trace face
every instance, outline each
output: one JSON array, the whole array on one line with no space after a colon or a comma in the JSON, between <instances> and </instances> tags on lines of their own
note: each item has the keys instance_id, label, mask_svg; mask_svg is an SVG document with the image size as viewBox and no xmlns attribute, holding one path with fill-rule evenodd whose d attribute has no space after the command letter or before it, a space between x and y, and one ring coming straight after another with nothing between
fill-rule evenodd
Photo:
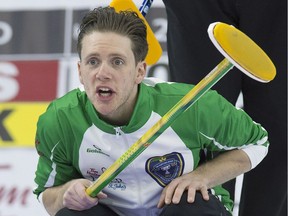
<instances>
[{"instance_id":1,"label":"face","mask_svg":"<svg viewBox=\"0 0 288 216\"><path fill-rule=\"evenodd\" d=\"M131 40L127 37L111 32L96 32L96 31L84 36L82 43L81 60L78 64L78 68L80 81L83 84L88 97L99 114L102 119L113 124L119 125L128 123L133 111L137 99L138 85L142 81L145 76L146 70L146 63L142 62L136 63L131 47Z\"/></svg>"}]
</instances>

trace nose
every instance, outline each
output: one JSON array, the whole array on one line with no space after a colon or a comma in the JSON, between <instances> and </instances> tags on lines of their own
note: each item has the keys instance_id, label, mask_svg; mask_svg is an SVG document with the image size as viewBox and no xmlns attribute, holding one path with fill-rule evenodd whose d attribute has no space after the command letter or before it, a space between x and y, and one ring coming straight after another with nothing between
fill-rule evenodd
<instances>
[{"instance_id":1,"label":"nose","mask_svg":"<svg viewBox=\"0 0 288 216\"><path fill-rule=\"evenodd\" d=\"M98 66L98 70L96 74L96 78L103 81L106 80L111 79L111 69L107 63L103 62L102 62L100 66L99 68Z\"/></svg>"}]
</instances>

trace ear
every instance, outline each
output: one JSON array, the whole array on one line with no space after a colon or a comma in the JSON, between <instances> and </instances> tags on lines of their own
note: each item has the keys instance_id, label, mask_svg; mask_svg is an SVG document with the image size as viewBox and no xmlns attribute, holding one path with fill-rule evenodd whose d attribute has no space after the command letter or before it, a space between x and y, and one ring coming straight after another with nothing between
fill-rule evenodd
<instances>
[{"instance_id":1,"label":"ear","mask_svg":"<svg viewBox=\"0 0 288 216\"><path fill-rule=\"evenodd\" d=\"M136 68L137 72L136 70L137 74L136 75L136 81L135 79L136 84L138 84L142 82L142 81L146 75L146 69L147 65L145 61L142 61L138 63Z\"/></svg>"},{"instance_id":2,"label":"ear","mask_svg":"<svg viewBox=\"0 0 288 216\"><path fill-rule=\"evenodd\" d=\"M77 66L78 70L78 74L79 78L81 84L83 84L83 80L81 70L81 61L78 61Z\"/></svg>"}]
</instances>

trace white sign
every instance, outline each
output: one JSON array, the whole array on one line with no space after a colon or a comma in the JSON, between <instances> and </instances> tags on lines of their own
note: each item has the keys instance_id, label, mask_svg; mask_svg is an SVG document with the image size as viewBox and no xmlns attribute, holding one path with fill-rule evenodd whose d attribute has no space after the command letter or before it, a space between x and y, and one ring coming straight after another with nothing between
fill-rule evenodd
<instances>
[{"instance_id":1,"label":"white sign","mask_svg":"<svg viewBox=\"0 0 288 216\"><path fill-rule=\"evenodd\" d=\"M0 148L0 216L48 216L48 215L42 206L38 201L33 193L34 185L34 174L36 169L38 156L36 150L33 148Z\"/></svg>"}]
</instances>

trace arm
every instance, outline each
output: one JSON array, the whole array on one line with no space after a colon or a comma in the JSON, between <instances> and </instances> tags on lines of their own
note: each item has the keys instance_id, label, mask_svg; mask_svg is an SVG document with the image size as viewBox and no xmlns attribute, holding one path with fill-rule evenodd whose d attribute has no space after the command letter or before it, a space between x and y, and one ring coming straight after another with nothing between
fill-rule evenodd
<instances>
[{"instance_id":1,"label":"arm","mask_svg":"<svg viewBox=\"0 0 288 216\"><path fill-rule=\"evenodd\" d=\"M51 215L55 215L59 210L65 207L75 210L79 211L83 210L88 209L98 204L99 199L108 197L107 195L101 192L94 199L86 194L85 190L92 182L88 180L84 179L77 179L67 182L66 184L59 186L48 188L43 192L42 200L47 212Z\"/></svg>"},{"instance_id":2,"label":"arm","mask_svg":"<svg viewBox=\"0 0 288 216\"><path fill-rule=\"evenodd\" d=\"M188 202L194 202L195 191L200 191L204 199L209 200L207 189L217 186L244 173L257 166L267 154L269 144L267 131L259 124L255 123L242 109L237 109L225 99L213 91L206 93L196 106L197 118L197 122L195 127L199 132L199 142L201 147L204 147L213 152L223 152L215 158L200 166L196 167L193 171L182 176L172 181L163 191L159 200L158 207L162 207L164 203L168 204L172 202L178 204L184 190L188 190Z\"/></svg>"},{"instance_id":3,"label":"arm","mask_svg":"<svg viewBox=\"0 0 288 216\"><path fill-rule=\"evenodd\" d=\"M240 150L232 150L219 155L219 156L212 160L205 163L198 167L193 171L175 179L164 189L161 195L158 205L159 208L163 207L164 204L170 204L171 202L175 204L179 203L182 195L185 190L188 190L188 196L187 201L191 203L194 202L194 199L196 191L200 191L204 199L207 200L209 199L208 193L208 189L221 184L225 182L238 176L239 175L248 171L251 169L251 164L250 160L248 156L244 151Z\"/></svg>"},{"instance_id":4,"label":"arm","mask_svg":"<svg viewBox=\"0 0 288 216\"><path fill-rule=\"evenodd\" d=\"M74 149L72 146L66 147L66 143L71 143L74 137L69 134L72 133L68 130L63 131L62 128L69 128L70 122L59 120L59 116L57 116L57 102L53 102L44 114L42 114L37 123L36 144L36 149L39 154L39 158L36 173L35 182L37 186L34 191L34 192L40 199L49 215L54 215L61 209L65 207L72 209L81 211L82 210L91 208L93 206L97 205L99 199L107 196L99 192L98 197L92 198L87 195L85 189L93 183L87 179L84 179L77 169L72 165L71 156ZM67 134L69 135L69 139L67 139Z\"/></svg>"}]
</instances>

